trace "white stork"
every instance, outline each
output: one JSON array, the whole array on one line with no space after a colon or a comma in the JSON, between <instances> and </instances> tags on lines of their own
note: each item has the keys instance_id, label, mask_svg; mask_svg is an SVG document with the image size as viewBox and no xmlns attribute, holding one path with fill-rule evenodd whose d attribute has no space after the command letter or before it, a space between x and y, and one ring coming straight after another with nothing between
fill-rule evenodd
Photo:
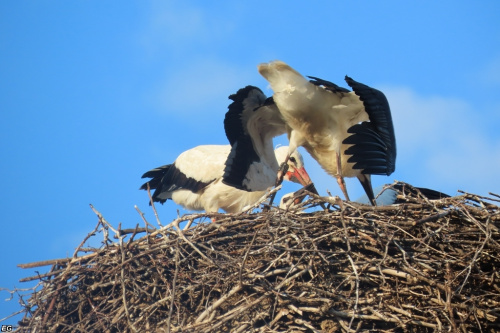
<instances>
[{"instance_id":1,"label":"white stork","mask_svg":"<svg viewBox=\"0 0 500 333\"><path fill-rule=\"evenodd\" d=\"M447 194L443 193L436 190L420 187L413 187L413 186L401 183L397 183L395 184L389 184L380 186L375 189L377 205L382 206L390 205L395 204L407 203L408 202L402 198L408 194L414 197L420 196L425 198L429 200L437 200L446 198L451 197ZM356 200L356 202L365 204L369 203L368 197L364 195Z\"/></svg>"},{"instance_id":2,"label":"white stork","mask_svg":"<svg viewBox=\"0 0 500 333\"><path fill-rule=\"evenodd\" d=\"M258 201L275 182L277 167L273 171L273 177L266 187L262 180L257 180L255 175L247 177L261 186L259 190L248 191L224 184L223 179L225 163L231 150L231 145L202 145L188 150L179 155L173 164L165 165L151 170L145 173L141 178L153 178L142 185L140 189L146 190L148 182L150 189L154 191L152 195L153 201L163 203L169 199L189 210L213 212L217 212L219 208L229 213L240 212L245 206L253 204ZM309 177L303 166L303 160L299 154L294 154L292 159L288 162L289 170L284 179L307 185L311 182ZM276 157L280 163L285 161L288 151L288 146L282 146L276 149Z\"/></svg>"},{"instance_id":3,"label":"white stork","mask_svg":"<svg viewBox=\"0 0 500 333\"><path fill-rule=\"evenodd\" d=\"M361 183L372 204L376 206L371 183L371 174L384 174L389 175L395 170L396 148L395 137L389 105L385 96L382 92L357 82L346 76L346 82L354 91L352 92L327 81L312 77L310 81L281 60L258 65L259 73L269 82L274 92L273 98L287 125L290 144L288 152L292 153L299 146L303 146L322 167L329 174L336 177L339 185L347 200L349 200L343 177L357 177Z\"/></svg>"},{"instance_id":4,"label":"white stork","mask_svg":"<svg viewBox=\"0 0 500 333\"><path fill-rule=\"evenodd\" d=\"M272 138L285 132L285 124L271 98L267 99L260 89L252 86L247 86L229 97L233 101L230 105L224 121L226 133L231 145L216 145L198 146L183 153L171 164L154 169L144 174L143 178L153 178L140 187L147 190L147 183L154 191L152 200L164 203L168 198L190 210L204 210L208 212L216 212L220 208L229 213L239 212L246 206L254 203L262 197L268 189L275 184L277 171L281 163L287 162L289 169L284 178L306 186L312 183L304 167L302 156L297 152L288 158L289 147L280 147L274 150Z\"/></svg>"},{"instance_id":5,"label":"white stork","mask_svg":"<svg viewBox=\"0 0 500 333\"><path fill-rule=\"evenodd\" d=\"M374 193L377 193L376 198L377 206L383 206L406 203L409 202L404 199L405 195L410 195L414 197L420 196L429 200L438 200L450 197L449 195L432 189L416 187L402 183L397 183L395 184L389 184L380 186L374 189ZM300 189L300 190L283 195L281 199L279 207L282 209L288 209L301 203L305 197L305 188ZM364 204L369 204L371 203L367 195L363 195L354 202Z\"/></svg>"}]
</instances>

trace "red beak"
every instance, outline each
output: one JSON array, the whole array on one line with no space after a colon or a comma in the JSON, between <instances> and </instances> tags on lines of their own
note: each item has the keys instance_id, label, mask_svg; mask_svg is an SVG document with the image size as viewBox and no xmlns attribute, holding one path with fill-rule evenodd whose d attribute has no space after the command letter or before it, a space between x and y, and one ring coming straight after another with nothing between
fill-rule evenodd
<instances>
[{"instance_id":1,"label":"red beak","mask_svg":"<svg viewBox=\"0 0 500 333\"><path fill-rule=\"evenodd\" d=\"M289 179L294 182L299 183L304 186L306 186L312 183L312 182L309 176L304 167L303 167L299 169L295 169L295 171L293 172L289 171L288 170L286 174Z\"/></svg>"}]
</instances>

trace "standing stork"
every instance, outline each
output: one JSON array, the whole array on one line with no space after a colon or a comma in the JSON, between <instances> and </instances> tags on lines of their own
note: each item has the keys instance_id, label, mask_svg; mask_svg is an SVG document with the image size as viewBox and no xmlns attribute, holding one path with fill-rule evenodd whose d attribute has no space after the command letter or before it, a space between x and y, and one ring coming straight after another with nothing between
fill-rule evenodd
<instances>
[{"instance_id":1,"label":"standing stork","mask_svg":"<svg viewBox=\"0 0 500 333\"><path fill-rule=\"evenodd\" d=\"M276 184L276 174L281 164L288 161L292 162L284 165L295 170L291 173L285 170L285 174L289 178L291 177L312 192L318 194L306 171L303 167L297 168L297 166L303 166L303 159L299 152L294 149L295 155L286 154L282 157L279 153L286 151L278 148L275 155L273 151L273 138L286 132L286 124L272 97L267 98L261 90L254 86L247 86L229 97L234 102L230 104L225 117L224 124L226 135L232 147L231 152L227 160L223 181L226 184L243 190L264 189ZM270 204L272 204L275 194L270 198ZM277 157L283 162L277 161Z\"/></svg>"},{"instance_id":2,"label":"standing stork","mask_svg":"<svg viewBox=\"0 0 500 333\"><path fill-rule=\"evenodd\" d=\"M229 106L224 122L226 133L231 145L211 145L199 146L184 152L171 164L157 168L145 173L142 178L153 178L142 185L141 189L151 188L155 190L152 196L153 200L164 203L168 198L190 210L204 210L208 212L216 212L220 208L229 213L241 212L245 206L256 203L275 182L279 164L287 162L288 170L284 179L304 185L311 185L311 180L304 167L302 156L297 152L288 158L288 147L284 146L273 150L272 138L285 132L285 124L279 112L270 100L257 87L247 86L229 97L233 101Z\"/></svg>"},{"instance_id":3,"label":"standing stork","mask_svg":"<svg viewBox=\"0 0 500 333\"><path fill-rule=\"evenodd\" d=\"M289 153L295 151L298 146L303 146L326 172L335 177L345 197L349 200L344 177L357 177L364 189L372 204L376 205L371 182L371 174L384 174L389 175L395 170L396 150L395 137L389 105L385 96L382 92L357 82L346 76L346 81L353 91L338 86L328 81L312 77L310 81L281 60L258 65L259 72L269 83L274 92L273 99L286 123L290 143Z\"/></svg>"}]
</instances>

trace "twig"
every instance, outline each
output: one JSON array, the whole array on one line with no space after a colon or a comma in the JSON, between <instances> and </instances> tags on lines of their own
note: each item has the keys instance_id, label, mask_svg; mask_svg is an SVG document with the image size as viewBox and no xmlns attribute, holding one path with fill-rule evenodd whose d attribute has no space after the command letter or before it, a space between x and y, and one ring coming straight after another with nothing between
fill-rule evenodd
<instances>
[{"instance_id":1,"label":"twig","mask_svg":"<svg viewBox=\"0 0 500 333\"><path fill-rule=\"evenodd\" d=\"M432 215L414 222L414 225L418 225L421 224L435 221L448 215L451 213L451 210L449 210L436 214Z\"/></svg>"},{"instance_id":2,"label":"twig","mask_svg":"<svg viewBox=\"0 0 500 333\"><path fill-rule=\"evenodd\" d=\"M120 232L116 229L108 222L104 218L100 212L96 210L92 204L90 204L90 206L94 213L98 216L99 220L99 222L107 228L111 229L116 235L120 235Z\"/></svg>"},{"instance_id":3,"label":"twig","mask_svg":"<svg viewBox=\"0 0 500 333\"><path fill-rule=\"evenodd\" d=\"M247 206L243 208L241 213L237 214L239 215L246 214L251 211L257 208L264 202L274 195L275 196L278 191L282 189L282 185L280 184L261 197L257 202L252 205ZM270 201L269 207L270 207L272 203Z\"/></svg>"},{"instance_id":4,"label":"twig","mask_svg":"<svg viewBox=\"0 0 500 333\"><path fill-rule=\"evenodd\" d=\"M143 212L139 209L137 205L134 205L134 207L141 217L142 219L145 224L145 228L141 228L140 230L145 230L140 232L142 232L147 231L145 232L150 233L157 229L147 221ZM149 187L149 183L147 183L148 188ZM127 229L126 229L122 231L129 230ZM148 228L151 227L151 229Z\"/></svg>"},{"instance_id":5,"label":"twig","mask_svg":"<svg viewBox=\"0 0 500 333\"><path fill-rule=\"evenodd\" d=\"M155 207L154 201L153 199L150 191L150 187L149 183L150 182L146 183L147 188L147 192L150 200L150 204L152 208L156 219L159 226L162 227L162 225Z\"/></svg>"},{"instance_id":6,"label":"twig","mask_svg":"<svg viewBox=\"0 0 500 333\"><path fill-rule=\"evenodd\" d=\"M171 325L171 319L173 311L176 289L177 278L179 271L179 242L177 242L175 258L175 267L174 278L172 284L171 298L170 303L168 316L167 327L167 333L170 333Z\"/></svg>"},{"instance_id":7,"label":"twig","mask_svg":"<svg viewBox=\"0 0 500 333\"><path fill-rule=\"evenodd\" d=\"M75 251L73 254L73 258L77 258L77 255L81 248L88 239L96 233L98 229L100 224L101 224L101 221L99 221L94 229L94 230L87 234L87 235L84 239L75 250ZM94 206L90 205L92 208L93 210L93 207Z\"/></svg>"},{"instance_id":8,"label":"twig","mask_svg":"<svg viewBox=\"0 0 500 333\"><path fill-rule=\"evenodd\" d=\"M355 281L356 285L355 290L355 298L354 311L356 314L358 310L359 298L359 276L355 265L350 253L351 253L351 247L347 230L346 224L344 218L344 210L342 210L340 216L340 220L341 220L344 231L345 238L347 247L347 252L346 254L355 275ZM353 323L354 317L352 317L348 327L351 329Z\"/></svg>"},{"instance_id":9,"label":"twig","mask_svg":"<svg viewBox=\"0 0 500 333\"><path fill-rule=\"evenodd\" d=\"M240 287L243 287L242 274L243 269L245 265L248 255L253 244L255 240L257 234L257 230L256 230L252 239L247 249L243 258L239 272L239 279Z\"/></svg>"},{"instance_id":10,"label":"twig","mask_svg":"<svg viewBox=\"0 0 500 333\"><path fill-rule=\"evenodd\" d=\"M23 264L18 264L17 266L24 269L39 267L51 265L58 265L66 263L73 263L80 262L95 257L99 254L96 252L97 253L93 253L75 258L63 258L48 260L41 261Z\"/></svg>"},{"instance_id":11,"label":"twig","mask_svg":"<svg viewBox=\"0 0 500 333\"><path fill-rule=\"evenodd\" d=\"M199 323L203 321L208 315L216 309L233 295L240 291L242 287L239 285L234 286L229 292L220 298L215 302L199 315L197 319L196 318L195 323Z\"/></svg>"},{"instance_id":12,"label":"twig","mask_svg":"<svg viewBox=\"0 0 500 333\"><path fill-rule=\"evenodd\" d=\"M135 327L133 323L131 321L130 315L127 304L126 293L125 280L124 273L125 251L123 244L123 240L124 236L119 236L119 242L121 253L121 273L120 271L121 276L122 296L122 298L123 304L129 327L131 327L134 332L138 331Z\"/></svg>"}]
</instances>

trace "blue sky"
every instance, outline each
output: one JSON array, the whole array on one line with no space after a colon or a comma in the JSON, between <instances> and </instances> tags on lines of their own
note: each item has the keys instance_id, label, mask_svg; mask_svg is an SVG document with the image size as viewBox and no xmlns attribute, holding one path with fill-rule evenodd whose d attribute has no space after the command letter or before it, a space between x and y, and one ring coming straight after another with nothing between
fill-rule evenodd
<instances>
[{"instance_id":1,"label":"blue sky","mask_svg":"<svg viewBox=\"0 0 500 333\"><path fill-rule=\"evenodd\" d=\"M49 269L21 270L16 264L69 256L98 221L89 207L90 202L115 226L132 227L143 222L133 206L138 205L151 223L155 221L145 192L139 190L142 172L173 161L183 151L201 144L227 144L222 122L229 103L228 96L247 84L260 86L267 95L272 94L267 83L256 71L257 64L277 59L283 60L303 74L316 76L345 86L344 75L384 91L391 106L397 139L398 157L395 173L388 177L373 176L374 186L398 180L455 194L459 189L482 195L500 191L500 49L500 3L496 1L418 1L359 1L355 2L323 1L296 2L284 1L219 1L215 4L201 1L30 1L4 0L0 2L0 148L1 192L0 209L3 239L0 245L0 288L27 287L33 284L19 284L18 279ZM320 193L341 194L335 180L323 172L316 162L306 156L306 167ZM185 211L172 202L156 206L162 222L166 224ZM3 302L10 294L0 290L0 319L18 309L16 302ZM356 179L346 181L352 199L364 193ZM299 189L293 185L288 185L283 193ZM280 137L275 141L286 145L286 138Z\"/></svg>"}]
</instances>

